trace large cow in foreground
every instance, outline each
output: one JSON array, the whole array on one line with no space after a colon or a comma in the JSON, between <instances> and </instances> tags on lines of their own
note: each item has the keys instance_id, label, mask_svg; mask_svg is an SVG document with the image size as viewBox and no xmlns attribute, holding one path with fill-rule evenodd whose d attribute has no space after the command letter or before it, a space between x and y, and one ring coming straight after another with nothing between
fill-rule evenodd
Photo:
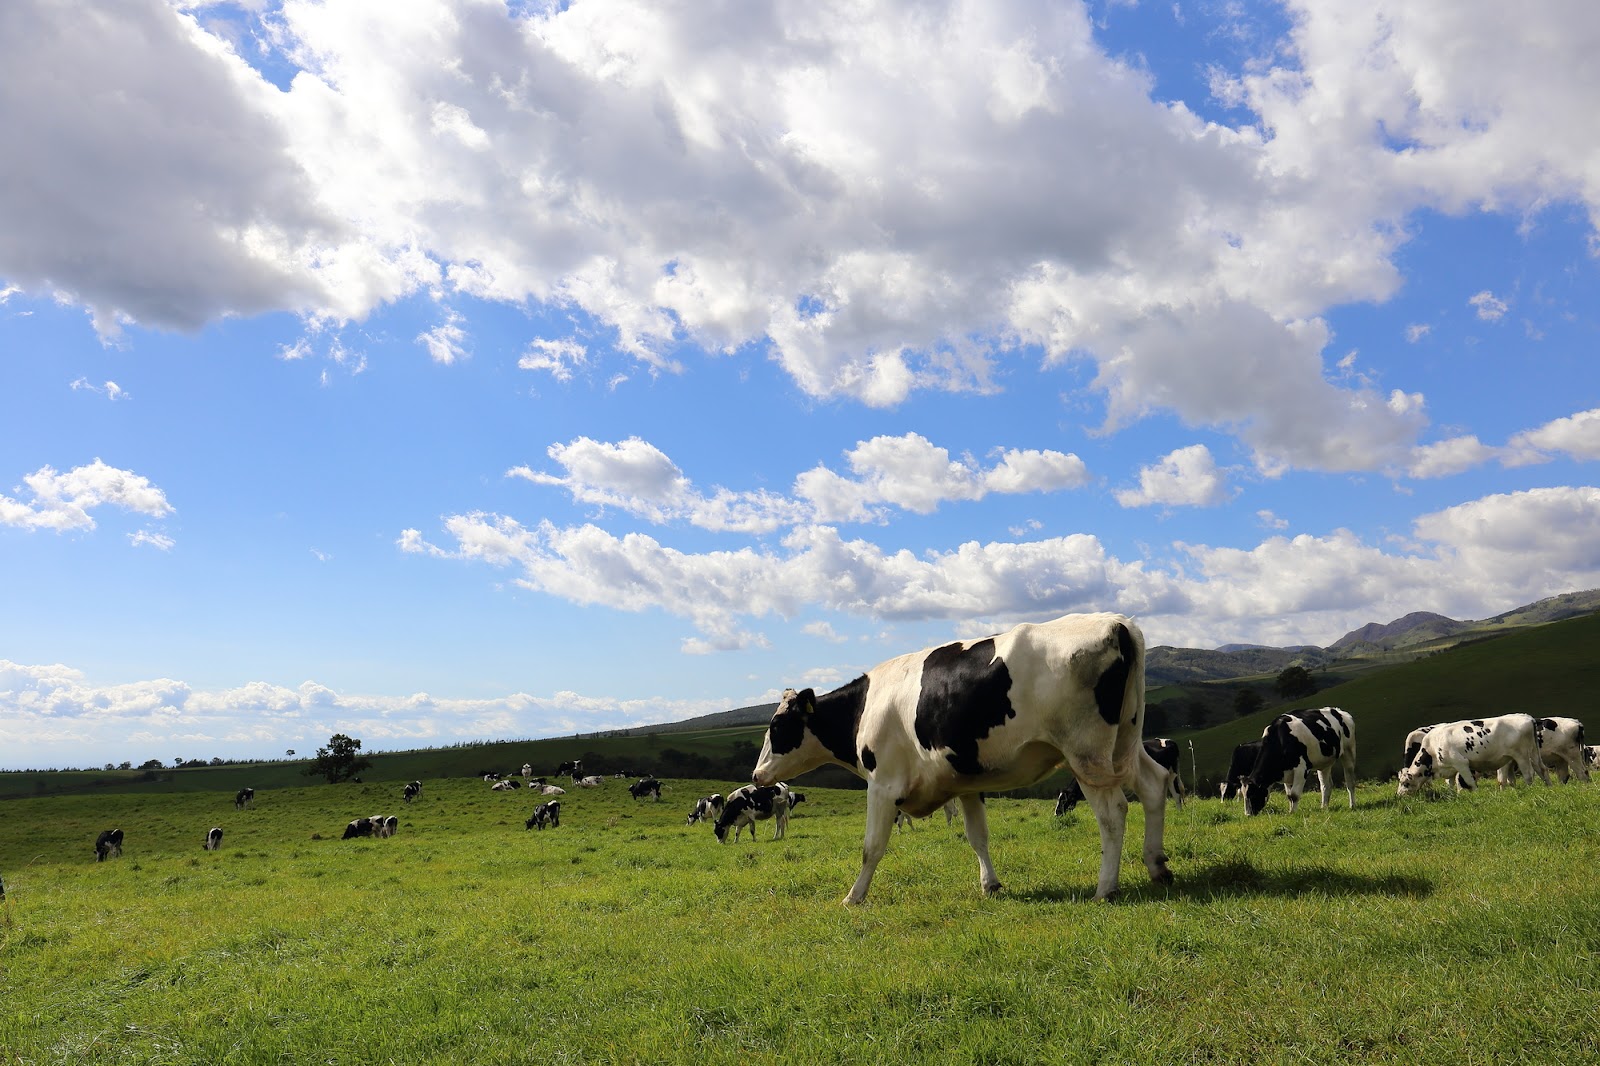
<instances>
[{"instance_id":1,"label":"large cow in foreground","mask_svg":"<svg viewBox=\"0 0 1600 1066\"><path fill-rule=\"evenodd\" d=\"M1099 822L1102 848L1097 899L1116 892L1128 803L1123 789L1134 790L1145 810L1144 860L1153 880L1164 884L1172 880L1162 848L1167 776L1142 747L1145 642L1134 622L1117 614L1069 615L1047 623L1022 625L997 636L953 643L891 659L831 693L785 691L770 725L752 781L766 786L829 762L842 766L868 781L867 820L861 872L843 902L861 904L892 833L897 811L923 818L959 796L968 839L979 860L981 891L992 894L1001 887L990 861L985 811L979 795L1031 785L1065 763L1082 788Z\"/></svg>"},{"instance_id":2,"label":"large cow in foreground","mask_svg":"<svg viewBox=\"0 0 1600 1066\"><path fill-rule=\"evenodd\" d=\"M1403 765L1398 778L1398 794L1403 797L1433 779L1455 777L1458 790L1474 788L1477 773L1495 771L1510 763L1530 782L1536 774L1548 784L1549 780L1539 753L1538 739L1539 725L1531 715L1518 714L1438 724L1414 730L1407 738Z\"/></svg>"},{"instance_id":3,"label":"large cow in foreground","mask_svg":"<svg viewBox=\"0 0 1600 1066\"><path fill-rule=\"evenodd\" d=\"M1252 816L1264 810L1270 786L1279 781L1283 782L1293 812L1304 789L1307 772L1315 770L1319 779L1322 809L1328 809L1331 791L1333 766L1341 766L1351 808L1355 808L1355 725L1352 716L1339 708L1325 707L1281 713L1264 730L1255 762L1244 784L1246 815Z\"/></svg>"}]
</instances>

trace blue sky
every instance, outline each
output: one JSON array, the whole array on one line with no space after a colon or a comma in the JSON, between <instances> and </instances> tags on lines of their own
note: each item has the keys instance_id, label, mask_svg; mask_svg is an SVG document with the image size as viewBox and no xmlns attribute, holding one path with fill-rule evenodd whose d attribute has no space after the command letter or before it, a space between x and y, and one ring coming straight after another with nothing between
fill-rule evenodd
<instances>
[{"instance_id":1,"label":"blue sky","mask_svg":"<svg viewBox=\"0 0 1600 1066\"><path fill-rule=\"evenodd\" d=\"M1597 211L1600 13L1589 4L1176 3L497 3L481 0L82 4L20 0L0 15L0 383L0 767L277 755L347 731L377 750L635 726L770 700L787 685L833 686L893 654L1071 611L1128 611L1154 644L1330 643L1352 627L1422 609L1471 619L1600 582Z\"/></svg>"}]
</instances>

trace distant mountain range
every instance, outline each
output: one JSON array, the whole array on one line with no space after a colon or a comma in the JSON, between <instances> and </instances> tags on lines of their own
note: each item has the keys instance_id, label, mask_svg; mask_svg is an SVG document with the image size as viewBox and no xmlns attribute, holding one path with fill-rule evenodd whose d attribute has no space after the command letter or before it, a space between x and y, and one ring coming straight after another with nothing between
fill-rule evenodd
<instances>
[{"instance_id":1,"label":"distant mountain range","mask_svg":"<svg viewBox=\"0 0 1600 1066\"><path fill-rule=\"evenodd\" d=\"M1150 687L1273 675L1294 664L1313 671L1340 662L1381 659L1387 663L1417 657L1467 641L1493 637L1522 628L1600 611L1600 589L1558 595L1479 621L1460 621L1429 612L1414 612L1388 623L1369 623L1348 633L1324 648L1306 645L1280 648L1234 644L1211 650L1159 646L1148 649L1147 682Z\"/></svg>"}]
</instances>

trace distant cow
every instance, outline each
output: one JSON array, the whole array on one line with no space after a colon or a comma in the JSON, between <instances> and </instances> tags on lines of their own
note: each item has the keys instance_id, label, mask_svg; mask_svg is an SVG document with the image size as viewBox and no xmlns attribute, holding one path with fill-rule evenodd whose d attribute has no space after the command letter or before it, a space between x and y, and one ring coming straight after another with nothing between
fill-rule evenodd
<instances>
[{"instance_id":1,"label":"distant cow","mask_svg":"<svg viewBox=\"0 0 1600 1066\"><path fill-rule=\"evenodd\" d=\"M1587 769L1592 773L1600 771L1600 746L1590 745L1585 745L1583 749L1584 758Z\"/></svg>"},{"instance_id":2,"label":"distant cow","mask_svg":"<svg viewBox=\"0 0 1600 1066\"><path fill-rule=\"evenodd\" d=\"M551 796L565 795L566 790L558 786L546 784L539 787L542 795Z\"/></svg>"},{"instance_id":3,"label":"distant cow","mask_svg":"<svg viewBox=\"0 0 1600 1066\"><path fill-rule=\"evenodd\" d=\"M570 776L575 779L582 775L582 762L577 760L569 762L563 762L559 764L553 776Z\"/></svg>"},{"instance_id":4,"label":"distant cow","mask_svg":"<svg viewBox=\"0 0 1600 1066\"><path fill-rule=\"evenodd\" d=\"M495 782L491 787L491 790L504 791L509 791L519 789L522 787L520 782L513 779L504 779Z\"/></svg>"},{"instance_id":5,"label":"distant cow","mask_svg":"<svg viewBox=\"0 0 1600 1066\"><path fill-rule=\"evenodd\" d=\"M596 788L601 786L604 782L604 778L598 775L592 775L579 778L574 778L575 782L581 787L588 788Z\"/></svg>"},{"instance_id":6,"label":"distant cow","mask_svg":"<svg viewBox=\"0 0 1600 1066\"><path fill-rule=\"evenodd\" d=\"M349 822L343 835L343 839L349 839L357 837L371 837L374 832L374 826L371 817L360 817Z\"/></svg>"},{"instance_id":7,"label":"distant cow","mask_svg":"<svg viewBox=\"0 0 1600 1066\"><path fill-rule=\"evenodd\" d=\"M1355 807L1355 767L1356 753L1355 724L1352 716L1338 707L1324 707L1281 713L1264 730L1257 758L1246 779L1245 806L1247 817L1259 814L1265 807L1270 786L1279 781L1283 782L1293 812L1304 789L1306 774L1314 770L1318 776L1323 810L1329 807L1334 765L1341 767L1351 809Z\"/></svg>"},{"instance_id":8,"label":"distant cow","mask_svg":"<svg viewBox=\"0 0 1600 1066\"><path fill-rule=\"evenodd\" d=\"M559 827L559 817L561 805L559 801L552 800L535 807L531 815L525 824L525 829L537 829L541 830L547 826L554 827Z\"/></svg>"},{"instance_id":9,"label":"distant cow","mask_svg":"<svg viewBox=\"0 0 1600 1066\"><path fill-rule=\"evenodd\" d=\"M1548 784L1549 779L1539 754L1537 735L1539 727L1533 716L1521 713L1421 727L1408 736L1404 763L1398 777L1398 795L1407 795L1431 780L1455 776L1458 790L1475 788L1477 773L1492 771L1511 763L1530 782L1536 774Z\"/></svg>"},{"instance_id":10,"label":"distant cow","mask_svg":"<svg viewBox=\"0 0 1600 1066\"><path fill-rule=\"evenodd\" d=\"M398 820L397 816L373 815L368 820L371 824L371 835L380 838L390 838L398 831Z\"/></svg>"},{"instance_id":11,"label":"distant cow","mask_svg":"<svg viewBox=\"0 0 1600 1066\"><path fill-rule=\"evenodd\" d=\"M862 870L844 900L848 904L862 903L887 845L897 808L921 818L960 796L968 841L979 859L981 891L992 894L1001 887L989 858L986 814L978 792L1010 790L1031 784L1065 762L1093 805L1102 835L1097 899L1116 892L1126 823L1125 789L1135 790L1145 811L1143 859L1154 882L1172 881L1164 852L1165 774L1142 747L1145 649L1143 635L1130 619L1116 614L1069 615L1042 624L1024 624L996 637L956 642L889 660L831 693L785 691L770 725L752 781L758 785L797 775L826 762L843 766L869 782Z\"/></svg>"},{"instance_id":12,"label":"distant cow","mask_svg":"<svg viewBox=\"0 0 1600 1066\"><path fill-rule=\"evenodd\" d=\"M405 785L403 789L403 801L408 804L421 795L422 789L421 781L414 781Z\"/></svg>"},{"instance_id":13,"label":"distant cow","mask_svg":"<svg viewBox=\"0 0 1600 1066\"><path fill-rule=\"evenodd\" d=\"M223 837L223 831L221 827L213 827L207 834L203 844L204 850L213 851L220 849Z\"/></svg>"},{"instance_id":14,"label":"distant cow","mask_svg":"<svg viewBox=\"0 0 1600 1066\"><path fill-rule=\"evenodd\" d=\"M254 788L245 787L238 790L235 799L235 803L236 809L242 809L248 806L253 806Z\"/></svg>"},{"instance_id":15,"label":"distant cow","mask_svg":"<svg viewBox=\"0 0 1600 1066\"><path fill-rule=\"evenodd\" d=\"M1146 751L1165 773L1165 793L1168 799L1175 799L1180 809L1185 791L1178 770L1180 753L1176 743L1164 738L1143 741L1143 745ZM1075 780L1070 783L1068 788L1058 793L1054 815L1060 816L1070 811L1086 797ZM947 809L947 825L953 820L953 812Z\"/></svg>"},{"instance_id":16,"label":"distant cow","mask_svg":"<svg viewBox=\"0 0 1600 1066\"><path fill-rule=\"evenodd\" d=\"M1258 739L1239 744L1234 748L1230 760L1229 768L1220 788L1220 799L1227 800L1239 797L1242 793L1245 781L1259 756L1262 742Z\"/></svg>"},{"instance_id":17,"label":"distant cow","mask_svg":"<svg viewBox=\"0 0 1600 1066\"><path fill-rule=\"evenodd\" d=\"M95 852L97 862L121 856L124 837L122 829L105 830L98 834L95 844Z\"/></svg>"},{"instance_id":18,"label":"distant cow","mask_svg":"<svg viewBox=\"0 0 1600 1066\"><path fill-rule=\"evenodd\" d=\"M771 818L775 821L774 840L782 839L786 832L790 806L787 799L788 786L782 782L769 785L745 785L733 791L727 798L722 811L714 823L714 832L719 841L726 843L729 828L733 829L736 844L743 828L749 825L753 841L756 837L755 822Z\"/></svg>"},{"instance_id":19,"label":"distant cow","mask_svg":"<svg viewBox=\"0 0 1600 1066\"><path fill-rule=\"evenodd\" d=\"M804 793L796 792L791 790L788 794L788 804L791 811L800 803L805 801L806 797Z\"/></svg>"},{"instance_id":20,"label":"distant cow","mask_svg":"<svg viewBox=\"0 0 1600 1066\"><path fill-rule=\"evenodd\" d=\"M521 770L521 777L528 778L532 776L532 768L531 764L525 763Z\"/></svg>"},{"instance_id":21,"label":"distant cow","mask_svg":"<svg viewBox=\"0 0 1600 1066\"><path fill-rule=\"evenodd\" d=\"M655 801L659 802L662 786L659 780L652 778L647 778L629 786L629 791L632 797L636 800L640 799L647 795L653 795Z\"/></svg>"},{"instance_id":22,"label":"distant cow","mask_svg":"<svg viewBox=\"0 0 1600 1066\"><path fill-rule=\"evenodd\" d=\"M724 799L720 793L698 799L687 819L686 824L691 825L703 820L710 819L714 821L722 812L724 808Z\"/></svg>"}]
</instances>

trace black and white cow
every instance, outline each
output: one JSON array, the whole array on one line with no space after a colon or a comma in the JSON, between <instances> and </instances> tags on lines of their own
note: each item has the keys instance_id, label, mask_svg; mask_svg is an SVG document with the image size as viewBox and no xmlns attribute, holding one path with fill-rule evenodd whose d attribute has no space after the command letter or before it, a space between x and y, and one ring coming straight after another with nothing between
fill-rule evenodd
<instances>
[{"instance_id":1,"label":"black and white cow","mask_svg":"<svg viewBox=\"0 0 1600 1066\"><path fill-rule=\"evenodd\" d=\"M744 826L750 826L753 841L756 837L755 822L773 818L775 827L772 839L777 840L785 836L790 808L788 801L788 786L781 782L768 785L745 785L731 792L714 824L714 833L720 842L726 843L729 828L733 828L735 844Z\"/></svg>"},{"instance_id":2,"label":"black and white cow","mask_svg":"<svg viewBox=\"0 0 1600 1066\"><path fill-rule=\"evenodd\" d=\"M713 821L721 814L724 808L724 799L721 794L714 794L698 799L687 819L686 825L692 825L700 821L709 819Z\"/></svg>"},{"instance_id":3,"label":"black and white cow","mask_svg":"<svg viewBox=\"0 0 1600 1066\"><path fill-rule=\"evenodd\" d=\"M521 770L521 777L528 778L532 777L532 768L531 764L525 763Z\"/></svg>"},{"instance_id":4,"label":"black and white cow","mask_svg":"<svg viewBox=\"0 0 1600 1066\"><path fill-rule=\"evenodd\" d=\"M124 832L120 828L103 831L97 835L95 846L96 862L121 856L124 837Z\"/></svg>"},{"instance_id":5,"label":"black and white cow","mask_svg":"<svg viewBox=\"0 0 1600 1066\"><path fill-rule=\"evenodd\" d=\"M236 809L242 809L248 806L253 806L254 788L244 787L246 788L240 788L236 794L235 801Z\"/></svg>"},{"instance_id":6,"label":"black and white cow","mask_svg":"<svg viewBox=\"0 0 1600 1066\"><path fill-rule=\"evenodd\" d=\"M1175 799L1180 809L1185 791L1178 770L1180 754L1177 744L1169 739L1162 738L1142 741L1145 750L1166 774L1165 792L1168 799ZM1070 811L1086 797L1075 780L1070 782L1068 788L1058 793L1054 815L1060 816ZM947 817L947 823L953 819Z\"/></svg>"},{"instance_id":7,"label":"black and white cow","mask_svg":"<svg viewBox=\"0 0 1600 1066\"><path fill-rule=\"evenodd\" d=\"M521 788L521 782L510 778L497 781L491 785L491 790L502 791L509 791L516 790Z\"/></svg>"},{"instance_id":8,"label":"black and white cow","mask_svg":"<svg viewBox=\"0 0 1600 1066\"><path fill-rule=\"evenodd\" d=\"M1600 746L1592 745L1585 745L1583 749L1583 754L1586 766L1591 773L1600 772Z\"/></svg>"},{"instance_id":9,"label":"black and white cow","mask_svg":"<svg viewBox=\"0 0 1600 1066\"><path fill-rule=\"evenodd\" d=\"M1352 716L1339 708L1325 707L1281 713L1264 729L1259 753L1245 784L1245 809L1248 816L1259 814L1265 807L1270 785L1282 781L1293 812L1304 789L1307 772L1316 771L1320 785L1322 809L1329 807L1334 765L1341 767L1351 810L1355 805L1355 765L1356 753L1355 724Z\"/></svg>"},{"instance_id":10,"label":"black and white cow","mask_svg":"<svg viewBox=\"0 0 1600 1066\"><path fill-rule=\"evenodd\" d=\"M375 831L371 817L362 817L349 821L343 835L343 839L349 839L357 837L371 837Z\"/></svg>"},{"instance_id":11,"label":"black and white cow","mask_svg":"<svg viewBox=\"0 0 1600 1066\"><path fill-rule=\"evenodd\" d=\"M542 831L546 826L559 827L559 816L561 805L559 801L551 800L535 807L525 825L525 829L532 829L536 828Z\"/></svg>"},{"instance_id":12,"label":"black and white cow","mask_svg":"<svg viewBox=\"0 0 1600 1066\"><path fill-rule=\"evenodd\" d=\"M369 818L371 825L371 835L378 838L390 838L398 831L398 820L397 816L374 815Z\"/></svg>"},{"instance_id":13,"label":"black and white cow","mask_svg":"<svg viewBox=\"0 0 1600 1066\"><path fill-rule=\"evenodd\" d=\"M1431 780L1455 777L1458 790L1475 788L1477 773L1495 771L1511 762L1529 783L1536 774L1548 785L1549 779L1539 754L1538 738L1539 724L1532 716L1518 713L1489 718L1437 724L1416 729L1407 737L1404 763L1398 777L1398 795L1405 796Z\"/></svg>"},{"instance_id":14,"label":"black and white cow","mask_svg":"<svg viewBox=\"0 0 1600 1066\"><path fill-rule=\"evenodd\" d=\"M591 775L587 776L574 778L575 783L581 787L586 788L597 788L602 786L605 780L602 776L596 775Z\"/></svg>"},{"instance_id":15,"label":"black and white cow","mask_svg":"<svg viewBox=\"0 0 1600 1066\"><path fill-rule=\"evenodd\" d=\"M791 813L799 803L806 801L805 794L791 790L788 794L788 803Z\"/></svg>"},{"instance_id":16,"label":"black and white cow","mask_svg":"<svg viewBox=\"0 0 1600 1066\"><path fill-rule=\"evenodd\" d=\"M628 787L631 795L636 801L647 795L653 795L655 801L660 802L662 783L655 778L646 778Z\"/></svg>"},{"instance_id":17,"label":"black and white cow","mask_svg":"<svg viewBox=\"0 0 1600 1066\"><path fill-rule=\"evenodd\" d=\"M1585 782L1589 780L1588 762L1584 754L1585 742L1584 727L1581 721L1566 717L1546 717L1538 719L1539 728L1537 738L1542 762L1547 769L1554 770L1558 780L1565 784L1572 775ZM1499 772L1501 783L1510 783L1512 767L1505 765Z\"/></svg>"},{"instance_id":18,"label":"black and white cow","mask_svg":"<svg viewBox=\"0 0 1600 1066\"><path fill-rule=\"evenodd\" d=\"M403 789L403 801L408 804L421 795L422 789L421 781L413 781L406 784Z\"/></svg>"},{"instance_id":19,"label":"black and white cow","mask_svg":"<svg viewBox=\"0 0 1600 1066\"><path fill-rule=\"evenodd\" d=\"M541 794L548 796L557 796L566 794L566 790L558 786L546 784L539 787Z\"/></svg>"},{"instance_id":20,"label":"black and white cow","mask_svg":"<svg viewBox=\"0 0 1600 1066\"><path fill-rule=\"evenodd\" d=\"M218 850L221 845L223 837L223 829L220 827L213 827L207 834L203 844L204 850L213 851Z\"/></svg>"},{"instance_id":21,"label":"black and white cow","mask_svg":"<svg viewBox=\"0 0 1600 1066\"><path fill-rule=\"evenodd\" d=\"M1007 790L1032 784L1065 762L1086 793L1100 825L1102 850L1097 899L1116 892L1127 811L1125 788L1135 790L1145 811L1144 860L1152 878L1162 884L1172 880L1163 849L1165 774L1142 747L1145 648L1142 633L1130 619L1114 614L1070 615L1043 624L1025 624L997 636L956 642L888 660L842 687L819 696L811 690L785 692L774 715L752 781L768 785L826 763L841 765L868 781L867 819L861 872L843 902L862 903L889 841L897 809L922 818L958 796L962 801L967 839L978 857L982 892L997 892L1001 885L989 859L986 817L978 792Z\"/></svg>"},{"instance_id":22,"label":"black and white cow","mask_svg":"<svg viewBox=\"0 0 1600 1066\"><path fill-rule=\"evenodd\" d=\"M582 762L577 760L569 762L563 762L559 764L553 776L569 776L575 780L582 775Z\"/></svg>"},{"instance_id":23,"label":"black and white cow","mask_svg":"<svg viewBox=\"0 0 1600 1066\"><path fill-rule=\"evenodd\" d=\"M1259 757L1262 741L1259 739L1238 744L1231 755L1229 768L1220 790L1220 795L1223 800L1232 799L1241 795L1244 787L1245 781Z\"/></svg>"}]
</instances>

